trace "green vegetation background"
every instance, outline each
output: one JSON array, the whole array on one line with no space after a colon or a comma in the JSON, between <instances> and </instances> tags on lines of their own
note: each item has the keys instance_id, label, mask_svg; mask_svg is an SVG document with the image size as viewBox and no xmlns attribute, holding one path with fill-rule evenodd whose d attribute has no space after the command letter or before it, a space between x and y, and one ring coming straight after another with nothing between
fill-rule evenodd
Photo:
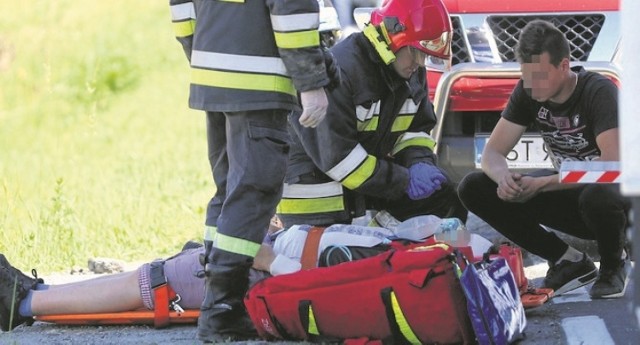
<instances>
[{"instance_id":1,"label":"green vegetation background","mask_svg":"<svg viewBox=\"0 0 640 345\"><path fill-rule=\"evenodd\" d=\"M42 273L65 270L75 265L85 267L89 257L109 257L132 261L146 260L165 256L178 250L187 239L201 240L205 206L213 191L206 155L206 138L202 113L188 109L188 63L172 31L168 1L147 0L128 1L120 0L103 1L37 0L26 2L0 0L0 151L0 252L23 271L36 267Z\"/></svg>"}]
</instances>

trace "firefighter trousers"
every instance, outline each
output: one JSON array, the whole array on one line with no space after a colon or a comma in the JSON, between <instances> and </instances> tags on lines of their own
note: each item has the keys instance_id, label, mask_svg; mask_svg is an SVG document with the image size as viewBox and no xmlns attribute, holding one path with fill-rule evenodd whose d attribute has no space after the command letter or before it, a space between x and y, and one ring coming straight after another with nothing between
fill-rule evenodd
<instances>
[{"instance_id":1,"label":"firefighter trousers","mask_svg":"<svg viewBox=\"0 0 640 345\"><path fill-rule=\"evenodd\" d=\"M206 112L207 128L208 154L216 190L207 207L206 226L216 227L218 233L259 244L265 236L271 218L275 213L276 206L281 197L287 161L289 136L286 127L288 110L268 110L232 112Z\"/></svg>"}]
</instances>

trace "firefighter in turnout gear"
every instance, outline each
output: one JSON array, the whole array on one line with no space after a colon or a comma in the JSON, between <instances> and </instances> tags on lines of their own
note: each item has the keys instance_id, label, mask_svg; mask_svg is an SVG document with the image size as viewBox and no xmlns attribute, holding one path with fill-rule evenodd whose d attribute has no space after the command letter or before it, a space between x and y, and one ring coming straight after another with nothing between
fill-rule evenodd
<instances>
[{"instance_id":1,"label":"firefighter in turnout gear","mask_svg":"<svg viewBox=\"0 0 640 345\"><path fill-rule=\"evenodd\" d=\"M170 0L172 20L177 38L183 47L191 66L190 107L206 111L208 153L216 191L207 208L205 225L205 295L198 322L197 338L205 343L252 338L257 334L243 306L243 298L248 286L248 271L266 233L280 197L286 168L289 138L287 131L287 117L291 111L302 111L298 124L306 128L318 126L326 114L327 98L324 88L331 80L319 42L319 8L317 0L193 0Z\"/></svg>"},{"instance_id":2,"label":"firefighter in turnout gear","mask_svg":"<svg viewBox=\"0 0 640 345\"><path fill-rule=\"evenodd\" d=\"M433 214L443 218L456 217L465 222L467 213L456 195L455 187L437 165L437 158L433 150L436 141L429 135L437 120L427 93L425 61L427 55L442 59L449 59L450 51L451 24L447 10L439 0L389 0L372 12L371 19L362 32L349 35L332 47L331 51L338 62L342 79L340 86L329 91L329 105L327 119L312 131L298 124L296 113L291 117L289 130L292 137L292 143L282 199L278 206L278 215L286 227L296 224L326 225L337 223L349 223L356 217L364 215L366 210L385 210L400 221L418 215Z\"/></svg>"}]
</instances>

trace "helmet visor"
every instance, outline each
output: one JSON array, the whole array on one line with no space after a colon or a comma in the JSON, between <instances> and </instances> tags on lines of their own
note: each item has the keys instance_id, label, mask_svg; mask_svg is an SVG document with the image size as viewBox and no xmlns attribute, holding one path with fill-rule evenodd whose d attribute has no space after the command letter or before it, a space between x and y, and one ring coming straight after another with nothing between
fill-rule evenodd
<instances>
[{"instance_id":1,"label":"helmet visor","mask_svg":"<svg viewBox=\"0 0 640 345\"><path fill-rule=\"evenodd\" d=\"M441 36L435 39L429 40L420 40L419 44L422 50L429 55L431 55L442 58L448 59L450 55L451 39L451 33L447 31L442 32Z\"/></svg>"}]
</instances>

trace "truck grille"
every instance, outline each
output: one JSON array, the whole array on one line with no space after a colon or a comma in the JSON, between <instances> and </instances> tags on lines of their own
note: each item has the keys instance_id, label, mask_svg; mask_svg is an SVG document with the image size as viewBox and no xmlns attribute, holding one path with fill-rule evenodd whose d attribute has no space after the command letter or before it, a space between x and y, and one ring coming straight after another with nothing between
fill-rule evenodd
<instances>
[{"instance_id":1,"label":"truck grille","mask_svg":"<svg viewBox=\"0 0 640 345\"><path fill-rule=\"evenodd\" d=\"M565 35L569 40L572 61L587 61L590 53L604 23L605 15L593 14L581 15L535 16L491 16L486 19L492 32L501 58L503 62L516 62L516 58L514 49L518 41L519 34L526 24L532 20L539 19L549 21L556 25Z\"/></svg>"},{"instance_id":2,"label":"truck grille","mask_svg":"<svg viewBox=\"0 0 640 345\"><path fill-rule=\"evenodd\" d=\"M452 40L452 45L451 49L452 53L452 65L465 62L469 62L471 61L467 46L464 39L462 26L461 24L460 17L456 16L452 16L451 19L453 31Z\"/></svg>"}]
</instances>

